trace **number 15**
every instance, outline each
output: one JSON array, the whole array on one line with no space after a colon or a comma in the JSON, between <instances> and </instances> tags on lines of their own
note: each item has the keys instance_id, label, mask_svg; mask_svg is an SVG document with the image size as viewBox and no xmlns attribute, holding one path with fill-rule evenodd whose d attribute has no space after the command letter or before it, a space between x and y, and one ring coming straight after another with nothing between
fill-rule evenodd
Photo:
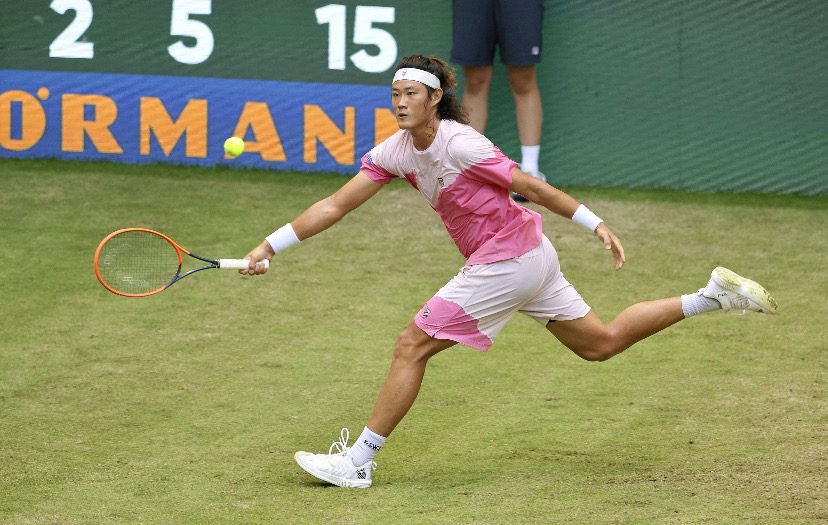
<instances>
[{"instance_id":1,"label":"number 15","mask_svg":"<svg viewBox=\"0 0 828 525\"><path fill-rule=\"evenodd\" d=\"M387 70L395 63L397 56L397 43L393 36L387 31L373 27L373 23L395 23L395 9L391 7L365 6L357 6L355 13L353 43L358 44L376 46L379 50L378 55L371 55L363 49L351 55L350 59L357 68L363 71L371 73L379 73ZM346 70L346 6L339 4L330 4L315 10L317 24L330 24L328 42L328 68L335 70Z\"/></svg>"}]
</instances>

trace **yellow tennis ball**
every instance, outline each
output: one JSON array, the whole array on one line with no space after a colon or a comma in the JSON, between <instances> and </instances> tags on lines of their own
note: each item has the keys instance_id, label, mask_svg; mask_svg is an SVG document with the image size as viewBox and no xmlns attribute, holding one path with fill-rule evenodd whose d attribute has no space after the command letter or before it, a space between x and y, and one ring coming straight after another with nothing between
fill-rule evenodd
<instances>
[{"instance_id":1,"label":"yellow tennis ball","mask_svg":"<svg viewBox=\"0 0 828 525\"><path fill-rule=\"evenodd\" d=\"M244 152L245 145L244 141L240 138L234 136L227 139L224 143L224 149L226 154L231 157L234 158L240 155Z\"/></svg>"}]
</instances>

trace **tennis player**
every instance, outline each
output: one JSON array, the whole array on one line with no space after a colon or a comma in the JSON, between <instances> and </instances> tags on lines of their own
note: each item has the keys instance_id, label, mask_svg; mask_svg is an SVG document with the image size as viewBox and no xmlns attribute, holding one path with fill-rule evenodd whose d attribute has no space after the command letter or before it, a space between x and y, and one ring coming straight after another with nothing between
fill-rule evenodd
<instances>
[{"instance_id":1,"label":"tennis player","mask_svg":"<svg viewBox=\"0 0 828 525\"><path fill-rule=\"evenodd\" d=\"M490 141L471 127L454 93L456 82L452 69L440 58L415 55L402 58L392 79L391 96L399 131L364 155L360 171L332 195L312 205L291 222L278 229L247 255L251 267L241 273L258 274L268 271L257 263L327 229L376 194L386 184L400 177L420 192L441 218L467 264L424 305L398 337L389 372L369 420L353 446L348 446L349 434L345 428L326 454L297 452L295 458L301 468L316 477L337 486L363 488L371 486L374 457L412 405L418 393L429 358L458 343L486 352L516 311L530 316L582 359L604 361L645 338L684 319L704 312L735 309L774 314L778 305L763 287L724 268L715 268L707 285L694 293L630 305L608 324L603 323L561 272L557 252L542 231L541 215L512 201L510 190L591 231L611 254L615 270L621 268L626 260L621 242L602 219L571 196L523 172Z\"/></svg>"}]
</instances>

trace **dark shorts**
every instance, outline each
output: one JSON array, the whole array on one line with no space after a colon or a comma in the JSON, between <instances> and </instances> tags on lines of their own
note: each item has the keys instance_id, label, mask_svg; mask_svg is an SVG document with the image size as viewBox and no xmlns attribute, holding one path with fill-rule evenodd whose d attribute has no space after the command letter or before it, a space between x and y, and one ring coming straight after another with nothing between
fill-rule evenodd
<instances>
[{"instance_id":1,"label":"dark shorts","mask_svg":"<svg viewBox=\"0 0 828 525\"><path fill-rule=\"evenodd\" d=\"M543 0L453 0L453 44L450 58L454 63L464 66L485 66L492 65L496 48L499 48L501 60L504 64L512 66L529 66L540 62L542 46L542 33L544 8Z\"/></svg>"}]
</instances>

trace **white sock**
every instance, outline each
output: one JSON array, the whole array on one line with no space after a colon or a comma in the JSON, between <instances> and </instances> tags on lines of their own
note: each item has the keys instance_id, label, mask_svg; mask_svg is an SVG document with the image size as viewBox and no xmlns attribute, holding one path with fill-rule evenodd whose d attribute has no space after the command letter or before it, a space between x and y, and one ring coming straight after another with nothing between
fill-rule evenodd
<instances>
[{"instance_id":1,"label":"white sock","mask_svg":"<svg viewBox=\"0 0 828 525\"><path fill-rule=\"evenodd\" d=\"M361 466L370 461L380 450L385 443L387 438L379 435L373 432L366 426L359 437L350 449L352 460L355 466Z\"/></svg>"},{"instance_id":2,"label":"white sock","mask_svg":"<svg viewBox=\"0 0 828 525\"><path fill-rule=\"evenodd\" d=\"M694 293L681 296L681 300L682 308L685 318L688 318L695 315L721 309L721 305L718 301L704 296L699 292Z\"/></svg>"},{"instance_id":3,"label":"white sock","mask_svg":"<svg viewBox=\"0 0 828 525\"><path fill-rule=\"evenodd\" d=\"M522 157L521 166L521 170L527 173L535 173L539 171L539 159L540 145L529 146L521 145L521 153Z\"/></svg>"}]
</instances>

